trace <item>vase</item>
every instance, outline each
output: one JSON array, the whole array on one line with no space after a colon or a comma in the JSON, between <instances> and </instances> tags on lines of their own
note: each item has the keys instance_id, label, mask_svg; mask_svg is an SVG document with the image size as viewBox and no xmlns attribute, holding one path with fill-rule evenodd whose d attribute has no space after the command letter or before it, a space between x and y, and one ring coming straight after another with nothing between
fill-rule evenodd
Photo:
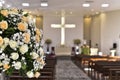
<instances>
[{"instance_id":1,"label":"vase","mask_svg":"<svg viewBox=\"0 0 120 80\"><path fill-rule=\"evenodd\" d=\"M79 45L76 45L76 51L75 49L77 55L78 53L79 55Z\"/></svg>"}]
</instances>

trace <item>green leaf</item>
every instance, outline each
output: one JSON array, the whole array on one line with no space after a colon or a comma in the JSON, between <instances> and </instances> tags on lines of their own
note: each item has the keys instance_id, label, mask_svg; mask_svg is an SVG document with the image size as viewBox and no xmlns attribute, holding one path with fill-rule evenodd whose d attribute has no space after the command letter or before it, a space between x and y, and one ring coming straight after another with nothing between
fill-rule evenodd
<instances>
[{"instance_id":1,"label":"green leaf","mask_svg":"<svg viewBox=\"0 0 120 80\"><path fill-rule=\"evenodd\" d=\"M13 73L14 69L13 67L10 67L6 72L7 75L11 75Z\"/></svg>"},{"instance_id":2,"label":"green leaf","mask_svg":"<svg viewBox=\"0 0 120 80\"><path fill-rule=\"evenodd\" d=\"M23 61L22 64L22 69L25 70L26 70L26 63L25 65Z\"/></svg>"},{"instance_id":3,"label":"green leaf","mask_svg":"<svg viewBox=\"0 0 120 80\"><path fill-rule=\"evenodd\" d=\"M5 20L5 18L1 13L0 16L0 21Z\"/></svg>"},{"instance_id":4,"label":"green leaf","mask_svg":"<svg viewBox=\"0 0 120 80\"><path fill-rule=\"evenodd\" d=\"M3 32L3 36L6 37L10 38L14 33L15 35L15 29L13 28L9 28Z\"/></svg>"}]
</instances>

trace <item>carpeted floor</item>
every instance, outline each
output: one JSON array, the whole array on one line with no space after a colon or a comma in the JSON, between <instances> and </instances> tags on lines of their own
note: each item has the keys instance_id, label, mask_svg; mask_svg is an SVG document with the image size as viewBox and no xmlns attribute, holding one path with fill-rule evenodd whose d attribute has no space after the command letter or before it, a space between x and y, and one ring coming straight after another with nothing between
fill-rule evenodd
<instances>
[{"instance_id":1,"label":"carpeted floor","mask_svg":"<svg viewBox=\"0 0 120 80\"><path fill-rule=\"evenodd\" d=\"M79 68L73 63L69 57L61 57L57 59L56 72L56 80L92 80L81 70L79 69L81 68Z\"/></svg>"}]
</instances>

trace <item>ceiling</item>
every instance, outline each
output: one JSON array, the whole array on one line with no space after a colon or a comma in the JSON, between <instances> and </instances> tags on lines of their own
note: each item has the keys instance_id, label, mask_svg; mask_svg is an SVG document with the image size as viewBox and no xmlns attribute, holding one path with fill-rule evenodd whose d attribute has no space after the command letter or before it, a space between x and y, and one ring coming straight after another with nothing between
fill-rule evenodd
<instances>
[{"instance_id":1,"label":"ceiling","mask_svg":"<svg viewBox=\"0 0 120 80\"><path fill-rule=\"evenodd\" d=\"M15 8L24 9L31 10L33 14L43 15L44 14L52 14L50 15L58 14L62 11L60 10L64 10L67 14L72 14L77 15L82 14L86 15L85 14L89 15L90 14L95 14L97 12L102 12L106 11L119 10L120 8L120 0L46 0L48 1L48 5L50 6L46 7L42 7L40 6L41 0L5 0L4 8L5 7L9 5L10 5L10 8L14 8L15 6ZM103 3L109 3L110 5L110 6L106 8L102 8L101 5ZM82 7L83 2L84 3L90 3L90 7L86 8ZM30 5L29 7L23 7L22 4L23 2L31 4Z\"/></svg>"}]
</instances>

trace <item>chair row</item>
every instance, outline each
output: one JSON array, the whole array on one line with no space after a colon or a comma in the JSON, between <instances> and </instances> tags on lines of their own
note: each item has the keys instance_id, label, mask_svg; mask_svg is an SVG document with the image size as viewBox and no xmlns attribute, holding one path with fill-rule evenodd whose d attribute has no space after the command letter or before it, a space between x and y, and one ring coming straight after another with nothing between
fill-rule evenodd
<instances>
[{"instance_id":1,"label":"chair row","mask_svg":"<svg viewBox=\"0 0 120 80\"><path fill-rule=\"evenodd\" d=\"M41 75L39 76L41 77L35 78L28 78L27 76L23 76L19 75L18 71L15 71L11 76L7 77L6 76L6 80L55 80L55 73L56 75L55 71L56 73L55 69L56 61L56 57L54 57L56 56L52 57L48 55L46 57L46 64L42 70L40 70Z\"/></svg>"},{"instance_id":2,"label":"chair row","mask_svg":"<svg viewBox=\"0 0 120 80\"><path fill-rule=\"evenodd\" d=\"M88 71L87 72L88 76L90 76L92 80L119 80L120 76L120 57L103 56L95 55L91 56L87 55L76 55L78 56L74 56L75 63L76 61L78 66L79 65L81 69L82 67L83 71L86 67Z\"/></svg>"}]
</instances>

